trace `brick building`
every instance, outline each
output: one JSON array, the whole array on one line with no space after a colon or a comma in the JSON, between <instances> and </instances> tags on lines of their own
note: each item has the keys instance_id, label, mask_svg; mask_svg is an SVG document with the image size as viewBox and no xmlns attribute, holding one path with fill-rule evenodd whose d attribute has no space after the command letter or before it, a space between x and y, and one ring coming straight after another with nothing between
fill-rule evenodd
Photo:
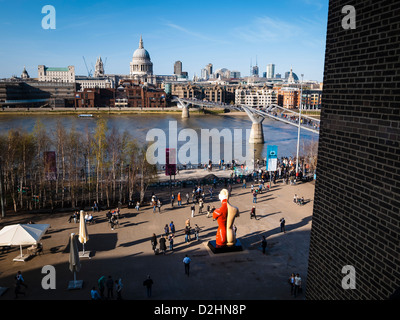
<instances>
[{"instance_id":1,"label":"brick building","mask_svg":"<svg viewBox=\"0 0 400 320\"><path fill-rule=\"evenodd\" d=\"M114 105L114 89L110 89L98 88L90 89L86 88L81 92L76 92L75 97L75 106L80 108L85 107L93 108L96 107L108 107Z\"/></svg>"},{"instance_id":2,"label":"brick building","mask_svg":"<svg viewBox=\"0 0 400 320\"><path fill-rule=\"evenodd\" d=\"M355 29L342 27L347 25L346 11L342 12L348 1L338 0L329 2L329 7L324 76L324 81L317 174L306 289L306 298L310 300L317 299L388 299L400 286L400 69L400 1L359 0L350 2L355 10ZM355 283L355 288L348 287Z\"/></svg>"},{"instance_id":3,"label":"brick building","mask_svg":"<svg viewBox=\"0 0 400 320\"><path fill-rule=\"evenodd\" d=\"M299 89L295 87L275 87L274 90L276 92L277 100L277 104L280 106L290 109L295 109L299 108L300 104L300 93L301 93L300 89Z\"/></svg>"}]
</instances>

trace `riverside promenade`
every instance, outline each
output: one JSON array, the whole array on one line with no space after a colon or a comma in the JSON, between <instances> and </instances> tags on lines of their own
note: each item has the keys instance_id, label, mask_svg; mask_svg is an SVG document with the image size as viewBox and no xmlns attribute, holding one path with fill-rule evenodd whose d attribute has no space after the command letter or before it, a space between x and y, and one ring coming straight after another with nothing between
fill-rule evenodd
<instances>
[{"instance_id":1,"label":"riverside promenade","mask_svg":"<svg viewBox=\"0 0 400 320\"><path fill-rule=\"evenodd\" d=\"M83 289L67 290L68 283L75 278L69 269L69 247L68 242L70 234L79 232L79 223L67 222L72 212L48 214L9 214L0 221L0 227L16 223L47 223L51 226L42 240L45 254L36 256L25 262L13 262L13 258L19 254L19 247L12 247L9 252L0 253L0 287L8 288L0 300L14 300L14 277L20 270L29 288L21 288L27 294L19 296L17 300L90 300L90 290L101 276L110 276L115 280L122 279L123 287L122 296L124 300L302 300L307 282L307 265L314 193L314 182L301 183L290 185L278 180L269 191L259 194L255 204L250 190L251 181L247 183L247 189L240 184L233 184L230 202L239 208L240 216L236 218L237 236L244 248L242 252L213 254L207 246L207 242L216 238L217 222L205 215L207 204L219 209L218 193L225 185L218 184L211 200L206 189L206 200L202 215L198 213L197 203L195 217L191 217L190 204L186 205L185 193L193 191L191 187L174 186L172 193L182 192L183 206L172 208L168 197L170 190L168 186L161 190L149 190L164 199L160 214L147 204L137 210L123 207L121 211L122 217L119 221L119 227L112 230L106 219L106 210L93 213L96 223L88 225L89 240L85 245L85 251L91 251L91 258L81 258L81 270L76 275L76 280L83 280ZM149 242L154 232L159 240L164 231L164 226L172 221L176 224L174 251L167 250L166 254L155 255ZM44 290L41 284L43 278L42 269L45 265L54 266L56 271L56 289ZM294 298L290 293L288 279L291 273L299 273L303 282L303 293ZM185 243L184 226L188 218L192 228L197 224L200 228L200 239ZM192 175L200 178L211 173L200 168L194 172L182 170L176 178ZM147 298L143 282L148 274L154 281L151 298ZM191 258L190 276L185 275L182 261L186 254ZM292 202L294 194L304 198L306 203L300 206ZM266 255L262 253L261 244L262 236L266 236L267 244ZM281 232L279 221L283 216L286 221L286 233ZM250 209L256 205L256 219L250 219ZM212 173L222 176L231 172L215 169ZM83 246L78 242L79 250Z\"/></svg>"}]
</instances>

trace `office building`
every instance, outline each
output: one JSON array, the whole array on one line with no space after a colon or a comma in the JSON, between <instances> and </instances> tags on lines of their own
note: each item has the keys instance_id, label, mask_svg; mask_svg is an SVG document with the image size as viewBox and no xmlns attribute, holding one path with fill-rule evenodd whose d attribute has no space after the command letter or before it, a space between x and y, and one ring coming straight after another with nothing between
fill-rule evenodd
<instances>
[{"instance_id":1,"label":"office building","mask_svg":"<svg viewBox=\"0 0 400 320\"><path fill-rule=\"evenodd\" d=\"M275 76L275 64L268 64L266 70L266 77L270 79L274 78Z\"/></svg>"},{"instance_id":2,"label":"office building","mask_svg":"<svg viewBox=\"0 0 400 320\"><path fill-rule=\"evenodd\" d=\"M44 65L39 65L38 68L38 80L42 82L53 82L70 83L74 83L75 81L75 70L74 66L62 67L47 67Z\"/></svg>"}]
</instances>

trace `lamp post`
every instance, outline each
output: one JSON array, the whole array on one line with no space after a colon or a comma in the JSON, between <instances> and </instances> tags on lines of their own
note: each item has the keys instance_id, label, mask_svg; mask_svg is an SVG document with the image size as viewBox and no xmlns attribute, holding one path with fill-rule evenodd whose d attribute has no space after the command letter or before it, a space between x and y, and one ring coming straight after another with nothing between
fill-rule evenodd
<instances>
[{"instance_id":1,"label":"lamp post","mask_svg":"<svg viewBox=\"0 0 400 320\"><path fill-rule=\"evenodd\" d=\"M298 129L297 146L296 165L296 180L297 180L299 168L299 152L300 138L301 120L302 101L303 93L302 95L303 89L302 90L303 84L303 78L304 74L301 74L301 79L302 77L301 84L301 88L300 101L299 110Z\"/></svg>"},{"instance_id":2,"label":"lamp post","mask_svg":"<svg viewBox=\"0 0 400 320\"><path fill-rule=\"evenodd\" d=\"M1 214L1 218L4 218L5 216L4 198L3 192L4 193L3 183L2 166L2 158L0 155L0 198Z\"/></svg>"},{"instance_id":3,"label":"lamp post","mask_svg":"<svg viewBox=\"0 0 400 320\"><path fill-rule=\"evenodd\" d=\"M256 171L255 158L256 149L254 147L253 158L253 171L255 172Z\"/></svg>"}]
</instances>

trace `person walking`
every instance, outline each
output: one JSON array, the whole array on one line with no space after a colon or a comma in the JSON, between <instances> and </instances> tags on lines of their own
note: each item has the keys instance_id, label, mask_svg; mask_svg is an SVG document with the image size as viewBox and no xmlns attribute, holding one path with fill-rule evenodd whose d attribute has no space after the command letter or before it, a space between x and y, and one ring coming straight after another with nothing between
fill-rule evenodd
<instances>
[{"instance_id":1,"label":"person walking","mask_svg":"<svg viewBox=\"0 0 400 320\"><path fill-rule=\"evenodd\" d=\"M264 254L266 253L267 242L265 236L263 236L262 239L261 243L263 255Z\"/></svg>"},{"instance_id":2,"label":"person walking","mask_svg":"<svg viewBox=\"0 0 400 320\"><path fill-rule=\"evenodd\" d=\"M255 206L253 206L250 213L250 219L254 218L256 221L256 210Z\"/></svg>"},{"instance_id":3,"label":"person walking","mask_svg":"<svg viewBox=\"0 0 400 320\"><path fill-rule=\"evenodd\" d=\"M183 260L183 261L185 272L186 275L189 276L190 266L191 260L186 254L185 257Z\"/></svg>"},{"instance_id":4,"label":"person walking","mask_svg":"<svg viewBox=\"0 0 400 320\"><path fill-rule=\"evenodd\" d=\"M113 287L114 283L112 278L111 275L109 275L107 281L106 279L106 284L105 282L107 289L107 299L113 299Z\"/></svg>"},{"instance_id":5,"label":"person walking","mask_svg":"<svg viewBox=\"0 0 400 320\"><path fill-rule=\"evenodd\" d=\"M253 191L253 203L257 203L257 192L255 191Z\"/></svg>"},{"instance_id":6,"label":"person walking","mask_svg":"<svg viewBox=\"0 0 400 320\"><path fill-rule=\"evenodd\" d=\"M294 279L294 295L295 299L296 297L299 292L300 294L302 289L301 286L301 278L299 274L300 273L297 273Z\"/></svg>"},{"instance_id":7,"label":"person walking","mask_svg":"<svg viewBox=\"0 0 400 320\"><path fill-rule=\"evenodd\" d=\"M243 183L242 188L246 188L247 187L246 184L246 179L243 179Z\"/></svg>"},{"instance_id":8,"label":"person walking","mask_svg":"<svg viewBox=\"0 0 400 320\"><path fill-rule=\"evenodd\" d=\"M140 203L138 200L135 207L137 210L138 212L140 207Z\"/></svg>"},{"instance_id":9,"label":"person walking","mask_svg":"<svg viewBox=\"0 0 400 320\"><path fill-rule=\"evenodd\" d=\"M150 276L149 274L146 279L143 283L143 286L147 287L146 288L147 293L147 297L150 298L152 295L152 289L153 281Z\"/></svg>"},{"instance_id":10,"label":"person walking","mask_svg":"<svg viewBox=\"0 0 400 320\"><path fill-rule=\"evenodd\" d=\"M285 234L285 219L282 217L280 220L280 224L281 232L284 232Z\"/></svg>"}]
</instances>

